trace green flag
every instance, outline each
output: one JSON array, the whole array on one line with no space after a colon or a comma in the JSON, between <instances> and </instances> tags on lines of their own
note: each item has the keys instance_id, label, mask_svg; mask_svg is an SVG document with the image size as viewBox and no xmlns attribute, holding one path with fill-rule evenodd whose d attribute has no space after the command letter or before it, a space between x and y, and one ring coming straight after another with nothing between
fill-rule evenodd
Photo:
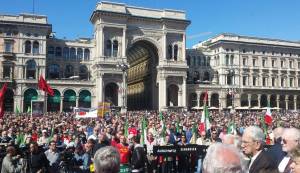
<instances>
[{"instance_id":1,"label":"green flag","mask_svg":"<svg viewBox=\"0 0 300 173\"><path fill-rule=\"evenodd\" d=\"M54 128L52 126L51 131L51 133L48 139L48 143L50 143L52 141L54 134Z\"/></svg>"},{"instance_id":2,"label":"green flag","mask_svg":"<svg viewBox=\"0 0 300 173\"><path fill-rule=\"evenodd\" d=\"M228 127L227 130L227 134L231 134L236 135L237 134L236 130L236 126L234 122L231 122Z\"/></svg>"},{"instance_id":3,"label":"green flag","mask_svg":"<svg viewBox=\"0 0 300 173\"><path fill-rule=\"evenodd\" d=\"M145 117L143 117L142 122L141 138L141 145L144 145L145 143L144 139L145 139L147 127L147 123L145 119Z\"/></svg>"},{"instance_id":4,"label":"green flag","mask_svg":"<svg viewBox=\"0 0 300 173\"><path fill-rule=\"evenodd\" d=\"M160 123L162 127L162 130L161 137L164 139L166 135L166 127L163 116L162 112L160 112L159 115L160 119Z\"/></svg>"}]
</instances>

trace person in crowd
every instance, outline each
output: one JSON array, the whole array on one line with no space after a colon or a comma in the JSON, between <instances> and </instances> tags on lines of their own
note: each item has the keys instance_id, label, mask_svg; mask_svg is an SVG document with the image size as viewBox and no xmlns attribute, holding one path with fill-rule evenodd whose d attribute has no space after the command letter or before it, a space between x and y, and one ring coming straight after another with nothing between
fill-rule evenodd
<instances>
[{"instance_id":1,"label":"person in crowd","mask_svg":"<svg viewBox=\"0 0 300 173\"><path fill-rule=\"evenodd\" d=\"M43 129L42 132L42 136L39 137L37 143L38 141L38 145L46 145L49 141L48 142L49 138L48 140L47 130L45 129Z\"/></svg>"},{"instance_id":2,"label":"person in crowd","mask_svg":"<svg viewBox=\"0 0 300 173\"><path fill-rule=\"evenodd\" d=\"M49 148L46 152L45 150L45 154L49 162L49 171L50 173L54 173L59 172L59 166L61 159L60 152L59 154L56 147L56 143L55 141L51 141L49 144Z\"/></svg>"},{"instance_id":3,"label":"person in crowd","mask_svg":"<svg viewBox=\"0 0 300 173\"><path fill-rule=\"evenodd\" d=\"M288 154L293 150L298 147L300 147L300 133L299 129L293 128L286 128L283 133L281 142L282 146L282 150L286 153L286 155L281 161L279 164L278 168L279 172L289 173L290 171L290 164L293 162Z\"/></svg>"},{"instance_id":4,"label":"person in crowd","mask_svg":"<svg viewBox=\"0 0 300 173\"><path fill-rule=\"evenodd\" d=\"M282 127L278 127L273 130L273 139L274 143L267 151L275 161L277 166L278 167L282 159L284 158L285 154L282 149L282 144L281 146L283 131L284 133L284 128Z\"/></svg>"},{"instance_id":5,"label":"person in crowd","mask_svg":"<svg viewBox=\"0 0 300 173\"><path fill-rule=\"evenodd\" d=\"M148 135L145 141L145 143L147 150L147 158L148 162L147 164L147 168L149 172L153 172L157 165L157 160L156 156L153 155L153 146L159 145L158 144L157 140L156 140L151 132L148 132Z\"/></svg>"},{"instance_id":6,"label":"person in crowd","mask_svg":"<svg viewBox=\"0 0 300 173\"><path fill-rule=\"evenodd\" d=\"M12 138L8 136L7 131L3 130L5 131L2 131L0 139L1 144L2 143L9 143L12 139Z\"/></svg>"},{"instance_id":7,"label":"person in crowd","mask_svg":"<svg viewBox=\"0 0 300 173\"><path fill-rule=\"evenodd\" d=\"M140 144L140 138L139 136L135 136L133 137L134 145L134 149L132 153L131 164L132 169L132 173L143 173L145 172L144 167L145 169L146 157L146 153L143 146L141 145Z\"/></svg>"},{"instance_id":8,"label":"person in crowd","mask_svg":"<svg viewBox=\"0 0 300 173\"><path fill-rule=\"evenodd\" d=\"M75 149L74 157L75 161L75 172L78 173L89 173L89 167L91 163L91 159L87 153L86 153L81 145L77 145Z\"/></svg>"},{"instance_id":9,"label":"person in crowd","mask_svg":"<svg viewBox=\"0 0 300 173\"><path fill-rule=\"evenodd\" d=\"M44 152L40 151L40 150L37 143L36 142L32 142L29 147L30 151L30 152L27 159L28 163L27 172L30 173L36 173L45 172L49 170L49 162Z\"/></svg>"},{"instance_id":10,"label":"person in crowd","mask_svg":"<svg viewBox=\"0 0 300 173\"><path fill-rule=\"evenodd\" d=\"M242 155L240 153L238 149L231 145L224 144L220 143L214 143L208 148L207 153L204 159L203 164L203 173L246 173L247 171L247 167Z\"/></svg>"},{"instance_id":11,"label":"person in crowd","mask_svg":"<svg viewBox=\"0 0 300 173\"><path fill-rule=\"evenodd\" d=\"M119 173L120 167L120 156L118 150L111 146L107 146L101 148L95 153L94 160L95 173Z\"/></svg>"},{"instance_id":12,"label":"person in crowd","mask_svg":"<svg viewBox=\"0 0 300 173\"><path fill-rule=\"evenodd\" d=\"M14 146L8 146L6 150L6 154L7 153L2 162L1 173L22 173L20 172L24 171L24 165L20 158L20 155L16 155L16 150Z\"/></svg>"},{"instance_id":13,"label":"person in crowd","mask_svg":"<svg viewBox=\"0 0 300 173\"><path fill-rule=\"evenodd\" d=\"M116 147L118 150L120 155L120 159L121 167L129 167L129 165L128 165L130 160L131 154L130 149L125 136L123 135L121 136L120 137L120 143L116 145Z\"/></svg>"},{"instance_id":14,"label":"person in crowd","mask_svg":"<svg viewBox=\"0 0 300 173\"><path fill-rule=\"evenodd\" d=\"M291 171L291 173L300 173L300 148L299 146L297 147L293 150L290 153L291 158L292 162L290 165Z\"/></svg>"},{"instance_id":15,"label":"person in crowd","mask_svg":"<svg viewBox=\"0 0 300 173\"><path fill-rule=\"evenodd\" d=\"M270 171L277 170L276 164L274 160L266 153L263 148L264 146L264 134L262 130L259 127L255 126L250 126L246 128L242 137L242 143L241 145L243 153L247 156L251 158L249 165L249 173L256 173L263 170L264 171Z\"/></svg>"}]
</instances>

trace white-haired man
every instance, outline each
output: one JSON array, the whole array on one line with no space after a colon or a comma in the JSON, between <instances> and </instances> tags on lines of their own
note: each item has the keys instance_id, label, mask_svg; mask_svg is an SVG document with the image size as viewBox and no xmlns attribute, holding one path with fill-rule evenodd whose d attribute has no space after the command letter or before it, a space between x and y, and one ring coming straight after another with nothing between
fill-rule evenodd
<instances>
[{"instance_id":1,"label":"white-haired man","mask_svg":"<svg viewBox=\"0 0 300 173\"><path fill-rule=\"evenodd\" d=\"M265 139L263 131L258 127L256 126L250 126L245 129L245 130L242 137L242 145L241 145L243 153L247 156L251 158L249 166L249 173L257 173L261 171L263 172L276 171L277 169L276 165L273 159L266 152L263 148L264 144L264 139Z\"/></svg>"},{"instance_id":2,"label":"white-haired man","mask_svg":"<svg viewBox=\"0 0 300 173\"><path fill-rule=\"evenodd\" d=\"M231 145L224 144L220 143L217 143L213 144L208 148L206 156L203 162L203 173L225 173L223 172L230 173L246 173L246 165L243 159L243 157L238 150L238 149Z\"/></svg>"},{"instance_id":3,"label":"white-haired man","mask_svg":"<svg viewBox=\"0 0 300 173\"><path fill-rule=\"evenodd\" d=\"M99 149L95 154L94 159L95 173L118 173L120 169L120 157L119 153L116 148L115 148L111 146L107 146Z\"/></svg>"},{"instance_id":4,"label":"white-haired man","mask_svg":"<svg viewBox=\"0 0 300 173\"><path fill-rule=\"evenodd\" d=\"M287 154L281 161L278 167L279 172L290 172L290 166L289 166L292 162L289 155L288 154L293 150L298 147L300 147L300 132L298 129L294 128L288 128L284 130L282 137L281 146L282 144L282 150Z\"/></svg>"}]
</instances>

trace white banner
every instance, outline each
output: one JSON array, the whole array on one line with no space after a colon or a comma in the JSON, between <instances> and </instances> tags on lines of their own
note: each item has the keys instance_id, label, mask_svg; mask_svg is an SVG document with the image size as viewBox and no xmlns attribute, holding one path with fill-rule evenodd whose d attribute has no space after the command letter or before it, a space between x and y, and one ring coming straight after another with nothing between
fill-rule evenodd
<instances>
[{"instance_id":1,"label":"white banner","mask_svg":"<svg viewBox=\"0 0 300 173\"><path fill-rule=\"evenodd\" d=\"M74 111L76 115L75 119L76 118L96 118L98 115L97 116L98 110L96 109L80 108L74 108Z\"/></svg>"}]
</instances>

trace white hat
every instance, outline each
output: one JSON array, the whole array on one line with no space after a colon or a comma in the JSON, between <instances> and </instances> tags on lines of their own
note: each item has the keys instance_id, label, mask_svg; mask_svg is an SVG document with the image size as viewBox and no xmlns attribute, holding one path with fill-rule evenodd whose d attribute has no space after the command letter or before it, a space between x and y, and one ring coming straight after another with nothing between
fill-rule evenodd
<instances>
[{"instance_id":1,"label":"white hat","mask_svg":"<svg viewBox=\"0 0 300 173\"><path fill-rule=\"evenodd\" d=\"M42 130L42 133L47 133L47 130L43 129L45 130Z\"/></svg>"}]
</instances>

